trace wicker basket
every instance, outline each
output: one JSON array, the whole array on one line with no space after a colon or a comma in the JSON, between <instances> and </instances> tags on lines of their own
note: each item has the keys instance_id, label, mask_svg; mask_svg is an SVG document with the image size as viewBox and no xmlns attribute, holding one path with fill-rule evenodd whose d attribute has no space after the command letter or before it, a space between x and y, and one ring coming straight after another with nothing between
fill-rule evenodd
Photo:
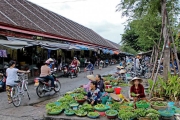
<instances>
[{"instance_id":1,"label":"wicker basket","mask_svg":"<svg viewBox=\"0 0 180 120\"><path fill-rule=\"evenodd\" d=\"M151 104L151 107L156 110L162 110L167 108L167 106L156 106Z\"/></svg>"},{"instance_id":2,"label":"wicker basket","mask_svg":"<svg viewBox=\"0 0 180 120\"><path fill-rule=\"evenodd\" d=\"M139 120L152 120L148 117L140 117Z\"/></svg>"}]
</instances>

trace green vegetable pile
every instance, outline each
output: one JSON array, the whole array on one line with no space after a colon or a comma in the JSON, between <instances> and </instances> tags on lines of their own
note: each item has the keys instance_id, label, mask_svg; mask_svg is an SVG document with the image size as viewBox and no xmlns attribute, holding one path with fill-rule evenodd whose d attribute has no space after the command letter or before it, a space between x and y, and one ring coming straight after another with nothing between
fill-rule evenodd
<instances>
[{"instance_id":1,"label":"green vegetable pile","mask_svg":"<svg viewBox=\"0 0 180 120\"><path fill-rule=\"evenodd\" d=\"M99 109L106 109L106 108L104 104L98 104L94 106L96 107L94 108Z\"/></svg>"},{"instance_id":2,"label":"green vegetable pile","mask_svg":"<svg viewBox=\"0 0 180 120\"><path fill-rule=\"evenodd\" d=\"M119 84L116 82L111 82L110 84L113 86L117 86Z\"/></svg>"},{"instance_id":3,"label":"green vegetable pile","mask_svg":"<svg viewBox=\"0 0 180 120\"><path fill-rule=\"evenodd\" d=\"M128 120L136 118L136 114L131 111L124 110L120 110L118 114L118 118L122 120Z\"/></svg>"},{"instance_id":4,"label":"green vegetable pile","mask_svg":"<svg viewBox=\"0 0 180 120\"><path fill-rule=\"evenodd\" d=\"M65 95L65 96L61 98L58 100L57 101L61 103L66 102L70 103L68 104L75 103L76 102L72 96L70 95Z\"/></svg>"},{"instance_id":5,"label":"green vegetable pile","mask_svg":"<svg viewBox=\"0 0 180 120\"><path fill-rule=\"evenodd\" d=\"M108 110L105 112L107 116L115 116L119 113L115 110Z\"/></svg>"},{"instance_id":6,"label":"green vegetable pile","mask_svg":"<svg viewBox=\"0 0 180 120\"><path fill-rule=\"evenodd\" d=\"M67 109L66 108L65 113L69 114L73 114L74 112L75 111L71 109Z\"/></svg>"},{"instance_id":7,"label":"green vegetable pile","mask_svg":"<svg viewBox=\"0 0 180 120\"><path fill-rule=\"evenodd\" d=\"M120 103L116 102L115 102L111 105L111 109L114 110L115 110L119 111L120 107Z\"/></svg>"},{"instance_id":8,"label":"green vegetable pile","mask_svg":"<svg viewBox=\"0 0 180 120\"><path fill-rule=\"evenodd\" d=\"M108 93L114 92L114 89L113 88L109 88L104 90L107 92L110 92Z\"/></svg>"},{"instance_id":9,"label":"green vegetable pile","mask_svg":"<svg viewBox=\"0 0 180 120\"><path fill-rule=\"evenodd\" d=\"M87 114L87 112L83 109L79 109L75 111L75 114L78 116L86 116Z\"/></svg>"},{"instance_id":10,"label":"green vegetable pile","mask_svg":"<svg viewBox=\"0 0 180 120\"><path fill-rule=\"evenodd\" d=\"M147 102L143 100L136 102L137 109L138 108L149 108L150 104Z\"/></svg>"},{"instance_id":11,"label":"green vegetable pile","mask_svg":"<svg viewBox=\"0 0 180 120\"><path fill-rule=\"evenodd\" d=\"M99 113L97 112L90 112L89 111L88 116L95 117L99 116Z\"/></svg>"},{"instance_id":12,"label":"green vegetable pile","mask_svg":"<svg viewBox=\"0 0 180 120\"><path fill-rule=\"evenodd\" d=\"M89 112L92 111L93 111L93 106L90 104L85 103L85 105L84 103L81 107L81 109L85 109L84 110Z\"/></svg>"},{"instance_id":13,"label":"green vegetable pile","mask_svg":"<svg viewBox=\"0 0 180 120\"><path fill-rule=\"evenodd\" d=\"M167 106L167 103L162 101L155 101L151 103L153 104L151 105L158 106Z\"/></svg>"},{"instance_id":14,"label":"green vegetable pile","mask_svg":"<svg viewBox=\"0 0 180 120\"><path fill-rule=\"evenodd\" d=\"M85 98L83 97L86 97L82 94L77 94L76 93L75 100L84 100Z\"/></svg>"},{"instance_id":15,"label":"green vegetable pile","mask_svg":"<svg viewBox=\"0 0 180 120\"><path fill-rule=\"evenodd\" d=\"M135 115L136 114L138 118L141 117L147 117L151 119L152 120L159 120L160 114L159 116L159 112L153 109L148 109L148 110L141 108L134 110Z\"/></svg>"},{"instance_id":16,"label":"green vegetable pile","mask_svg":"<svg viewBox=\"0 0 180 120\"><path fill-rule=\"evenodd\" d=\"M61 112L63 108L60 106L58 106L54 103L50 103L46 104L46 108L48 114L49 113Z\"/></svg>"},{"instance_id":17,"label":"green vegetable pile","mask_svg":"<svg viewBox=\"0 0 180 120\"><path fill-rule=\"evenodd\" d=\"M75 93L79 93L85 95L86 93L84 90L84 88L78 88L73 91Z\"/></svg>"}]
</instances>

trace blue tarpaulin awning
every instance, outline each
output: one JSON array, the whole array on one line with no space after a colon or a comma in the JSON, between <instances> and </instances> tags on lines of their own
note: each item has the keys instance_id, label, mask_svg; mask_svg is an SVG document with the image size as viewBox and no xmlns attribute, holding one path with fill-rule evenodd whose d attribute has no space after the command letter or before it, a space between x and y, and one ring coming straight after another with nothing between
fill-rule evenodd
<instances>
[{"instance_id":1,"label":"blue tarpaulin awning","mask_svg":"<svg viewBox=\"0 0 180 120\"><path fill-rule=\"evenodd\" d=\"M75 45L75 46L80 48L82 50L89 50L87 46L81 45Z\"/></svg>"}]
</instances>

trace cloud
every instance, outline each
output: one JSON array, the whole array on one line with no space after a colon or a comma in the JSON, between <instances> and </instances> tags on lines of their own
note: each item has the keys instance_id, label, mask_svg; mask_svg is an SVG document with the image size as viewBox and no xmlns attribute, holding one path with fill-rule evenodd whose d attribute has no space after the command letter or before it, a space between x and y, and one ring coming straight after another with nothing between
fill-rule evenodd
<instances>
[{"instance_id":1,"label":"cloud","mask_svg":"<svg viewBox=\"0 0 180 120\"><path fill-rule=\"evenodd\" d=\"M126 22L126 18L121 18L121 12L116 12L115 13L117 4L119 4L120 0L82 0L84 1L76 0L50 0L52 1L46 0L29 0L52 11L57 13L80 24L85 26L93 30L99 34L103 37L117 43L121 40L121 38L120 34L122 34L124 29L124 25L122 23Z\"/></svg>"},{"instance_id":2,"label":"cloud","mask_svg":"<svg viewBox=\"0 0 180 120\"><path fill-rule=\"evenodd\" d=\"M120 33L121 35L124 31L123 28L125 27L121 24L115 24L105 21L104 21L100 23L88 23L90 24L86 26L88 26L96 32L100 34L100 35L106 39L110 40L114 42L119 43L121 41L121 37Z\"/></svg>"}]
</instances>

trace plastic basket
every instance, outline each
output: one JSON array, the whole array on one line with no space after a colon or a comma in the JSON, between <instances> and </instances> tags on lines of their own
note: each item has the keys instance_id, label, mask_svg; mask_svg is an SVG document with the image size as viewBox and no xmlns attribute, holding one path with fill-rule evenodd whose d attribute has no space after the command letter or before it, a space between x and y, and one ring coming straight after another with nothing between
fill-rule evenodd
<instances>
[{"instance_id":1,"label":"plastic basket","mask_svg":"<svg viewBox=\"0 0 180 120\"><path fill-rule=\"evenodd\" d=\"M100 115L97 111L98 115L96 116L91 116L88 114L87 116L92 119L100 118L99 117Z\"/></svg>"},{"instance_id":2,"label":"plastic basket","mask_svg":"<svg viewBox=\"0 0 180 120\"><path fill-rule=\"evenodd\" d=\"M174 116L175 112L174 114L174 111L171 111L166 109L164 110L158 110L159 114L164 117L170 117Z\"/></svg>"}]
</instances>

